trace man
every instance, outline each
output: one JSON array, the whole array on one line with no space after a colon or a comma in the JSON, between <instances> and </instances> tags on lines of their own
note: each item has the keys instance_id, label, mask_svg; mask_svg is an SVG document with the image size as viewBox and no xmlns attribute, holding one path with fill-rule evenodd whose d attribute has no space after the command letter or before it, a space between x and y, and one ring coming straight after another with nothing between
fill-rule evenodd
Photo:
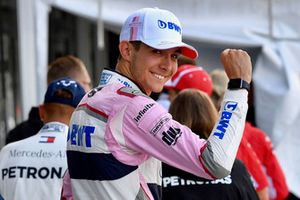
<instances>
[{"instance_id":1,"label":"man","mask_svg":"<svg viewBox=\"0 0 300 200\"><path fill-rule=\"evenodd\" d=\"M66 144L69 121L72 113L79 102L85 93L84 89L75 81L69 78L65 78L54 81L49 85L45 95L44 104L39 107L40 116L45 124L39 132L39 133L26 139L9 144L3 147L0 153L0 168L1 172L0 193L4 199L47 199L51 200L60 199L60 193L62 185L62 177L67 168L66 153Z\"/></svg>"},{"instance_id":2,"label":"man","mask_svg":"<svg viewBox=\"0 0 300 200\"><path fill-rule=\"evenodd\" d=\"M213 132L206 142L184 126L173 120L168 112L148 96L153 92L160 92L165 84L177 71L177 59L181 54L194 59L197 55L197 51L192 47L182 42L182 31L180 23L175 15L169 11L156 8L144 8L133 13L126 20L121 31L119 47L120 55L116 68L117 72L105 70L102 74L100 86L94 89L85 96L72 116L67 146L67 152L68 164L74 199L154 199L139 168L147 159L156 158L171 165L207 179L213 179L227 176L230 172L242 134L247 108L247 87L251 80L251 61L247 53L241 50L226 49L220 57L231 81L222 106L222 116Z\"/></svg>"},{"instance_id":3,"label":"man","mask_svg":"<svg viewBox=\"0 0 300 200\"><path fill-rule=\"evenodd\" d=\"M47 82L48 84L57 79L59 79L65 77L69 77L79 82L86 92L90 90L91 88L91 79L89 75L86 67L82 60L76 57L71 55L67 55L67 56L60 57L55 60L48 65Z\"/></svg>"},{"instance_id":4,"label":"man","mask_svg":"<svg viewBox=\"0 0 300 200\"><path fill-rule=\"evenodd\" d=\"M175 86L177 85L173 85L172 81L175 77L178 78L177 83L180 83L183 79L185 83L185 80L193 79L194 73L189 76L185 75L183 78L182 75L178 76L180 75L183 68L181 68L181 66L186 65L186 66L195 67L197 66L196 61L192 59L188 58L184 56L180 56L177 61L178 65L178 69L174 76L173 75L172 79L167 82L166 83L164 88L160 94L159 95L156 101L160 104L167 110L169 110L170 105L173 98L169 96L170 90L173 95L173 97L175 97L179 91L180 89ZM209 77L204 69L205 73L199 73L195 72L197 77L200 78L200 82L201 82L205 79L203 78Z\"/></svg>"},{"instance_id":5,"label":"man","mask_svg":"<svg viewBox=\"0 0 300 200\"><path fill-rule=\"evenodd\" d=\"M51 63L50 63L47 74L47 84L49 84L53 81L65 77L69 77L79 82L87 93L91 88L90 83L91 85L91 80L86 68L83 62L78 58L71 55L68 55L58 58ZM28 119L18 125L8 133L6 140L6 144L16 141L18 141L36 134L42 127L43 123L40 118L39 114L38 107L32 107L29 114Z\"/></svg>"}]
</instances>

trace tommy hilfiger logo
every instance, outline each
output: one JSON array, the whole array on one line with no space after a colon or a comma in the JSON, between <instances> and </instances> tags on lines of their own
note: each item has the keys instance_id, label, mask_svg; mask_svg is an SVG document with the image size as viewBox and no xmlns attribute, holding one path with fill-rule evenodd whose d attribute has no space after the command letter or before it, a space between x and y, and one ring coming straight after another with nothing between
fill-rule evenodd
<instances>
[{"instance_id":1,"label":"tommy hilfiger logo","mask_svg":"<svg viewBox=\"0 0 300 200\"><path fill-rule=\"evenodd\" d=\"M56 137L52 136L41 136L39 142L40 143L54 143Z\"/></svg>"}]
</instances>

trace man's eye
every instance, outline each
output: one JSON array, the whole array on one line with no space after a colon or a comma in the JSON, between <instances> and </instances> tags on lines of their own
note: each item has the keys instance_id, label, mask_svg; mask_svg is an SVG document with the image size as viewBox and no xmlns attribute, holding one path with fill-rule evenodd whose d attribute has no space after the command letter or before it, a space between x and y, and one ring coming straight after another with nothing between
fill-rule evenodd
<instances>
[{"instance_id":1,"label":"man's eye","mask_svg":"<svg viewBox=\"0 0 300 200\"><path fill-rule=\"evenodd\" d=\"M161 50L155 49L153 49L152 52L156 54L161 54Z\"/></svg>"},{"instance_id":2,"label":"man's eye","mask_svg":"<svg viewBox=\"0 0 300 200\"><path fill-rule=\"evenodd\" d=\"M179 55L177 54L173 54L172 57L172 59L177 60L179 57Z\"/></svg>"}]
</instances>

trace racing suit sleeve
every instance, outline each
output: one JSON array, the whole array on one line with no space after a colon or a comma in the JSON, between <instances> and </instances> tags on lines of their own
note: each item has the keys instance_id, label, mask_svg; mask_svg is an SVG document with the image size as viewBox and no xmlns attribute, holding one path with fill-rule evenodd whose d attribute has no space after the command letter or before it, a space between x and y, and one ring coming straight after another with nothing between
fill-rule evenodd
<instances>
[{"instance_id":1,"label":"racing suit sleeve","mask_svg":"<svg viewBox=\"0 0 300 200\"><path fill-rule=\"evenodd\" d=\"M67 170L63 178L63 183L61 195L61 200L73 200L72 189L71 185L71 181L69 173L69 171Z\"/></svg>"},{"instance_id":2,"label":"racing suit sleeve","mask_svg":"<svg viewBox=\"0 0 300 200\"><path fill-rule=\"evenodd\" d=\"M245 90L232 91L228 90L225 94L224 99L221 105L219 120L215 126L213 130L208 139L206 148L202 152L201 157L205 163L205 166L209 169L214 172L215 177L221 177L229 175L236 156L241 139L243 134L245 123L246 116L248 108L247 100L247 96L248 92Z\"/></svg>"},{"instance_id":3,"label":"racing suit sleeve","mask_svg":"<svg viewBox=\"0 0 300 200\"><path fill-rule=\"evenodd\" d=\"M242 135L244 127L247 108L247 90L237 90L233 91L229 90L225 93L220 112L220 116L210 136L207 141L200 138L187 127L175 121L167 111L154 101L148 98L140 96L133 98L132 102L128 104L123 119L123 132L127 146L135 150L152 156L168 164L207 179L222 178L226 176L230 173Z\"/></svg>"}]
</instances>

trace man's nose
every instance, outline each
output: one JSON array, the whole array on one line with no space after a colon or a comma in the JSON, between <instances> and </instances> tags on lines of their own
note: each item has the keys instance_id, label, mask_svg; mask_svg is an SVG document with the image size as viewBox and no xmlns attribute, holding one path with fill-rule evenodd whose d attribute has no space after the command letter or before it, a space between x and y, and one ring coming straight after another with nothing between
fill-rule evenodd
<instances>
[{"instance_id":1,"label":"man's nose","mask_svg":"<svg viewBox=\"0 0 300 200\"><path fill-rule=\"evenodd\" d=\"M174 64L176 64L172 59L171 55L165 55L163 58L162 65L161 63L161 68L165 70L166 71L170 71L172 68Z\"/></svg>"}]
</instances>

